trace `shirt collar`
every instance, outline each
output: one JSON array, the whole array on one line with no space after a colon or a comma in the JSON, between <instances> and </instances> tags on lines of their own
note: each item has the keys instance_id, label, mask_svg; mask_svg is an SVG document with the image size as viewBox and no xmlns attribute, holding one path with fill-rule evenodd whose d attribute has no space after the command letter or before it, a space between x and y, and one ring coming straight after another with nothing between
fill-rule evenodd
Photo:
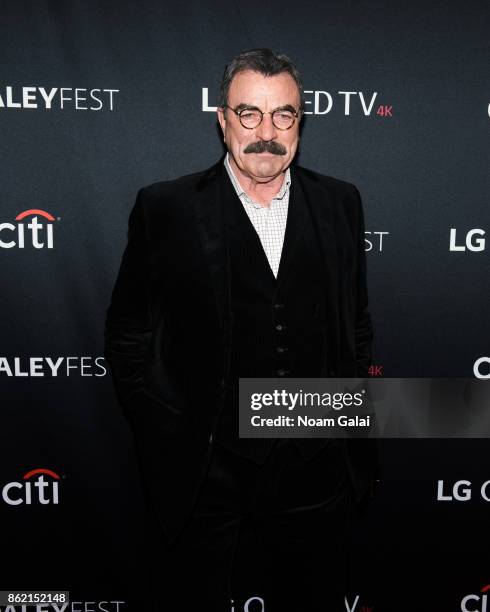
<instances>
[{"instance_id":1,"label":"shirt collar","mask_svg":"<svg viewBox=\"0 0 490 612\"><path fill-rule=\"evenodd\" d=\"M240 197L244 196L248 201L253 202L253 201L244 190L240 184L233 170L229 161L229 153L227 153L224 160L224 164L227 171L238 196ZM276 200L282 200L286 194L289 189L291 182L291 177L290 168L288 167L285 174L282 186L278 193L271 199Z\"/></svg>"}]
</instances>

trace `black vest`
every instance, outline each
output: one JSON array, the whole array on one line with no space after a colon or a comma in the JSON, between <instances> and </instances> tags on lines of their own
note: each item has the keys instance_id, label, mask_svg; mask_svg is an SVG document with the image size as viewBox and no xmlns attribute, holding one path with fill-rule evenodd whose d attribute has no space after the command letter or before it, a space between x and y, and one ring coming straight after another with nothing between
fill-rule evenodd
<instances>
[{"instance_id":1,"label":"black vest","mask_svg":"<svg viewBox=\"0 0 490 612\"><path fill-rule=\"evenodd\" d=\"M227 397L216 436L218 442L237 453L262 464L275 443L275 439L238 439L238 378L243 377L316 377L325 376L326 360L325 269L318 241L305 198L298 182L291 183L291 188L285 237L277 279L274 277L258 235L227 176L223 194L230 265L232 326L231 360ZM316 442L322 444L317 440L294 440L298 445Z\"/></svg>"}]
</instances>

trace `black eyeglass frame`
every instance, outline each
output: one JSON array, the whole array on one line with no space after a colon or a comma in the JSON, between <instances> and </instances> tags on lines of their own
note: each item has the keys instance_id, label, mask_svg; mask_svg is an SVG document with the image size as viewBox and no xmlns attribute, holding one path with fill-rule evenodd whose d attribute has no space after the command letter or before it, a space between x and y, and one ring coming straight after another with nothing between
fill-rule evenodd
<instances>
[{"instance_id":1,"label":"black eyeglass frame","mask_svg":"<svg viewBox=\"0 0 490 612\"><path fill-rule=\"evenodd\" d=\"M275 111L263 112L259 108L253 107L245 107L238 111L231 107L226 105L221 108L227 108L234 112L238 117L241 125L246 129L252 130L257 128L262 123L264 114L270 114L274 126L278 129L282 131L286 131L292 128L299 116L299 111L292 111L288 108L289 109L280 108L273 110ZM294 118L293 122L289 127L285 128L278 127L274 121L274 113L279 112L283 112L285 111L293 113ZM241 118L241 114L246 111L251 111L251 110L259 112L261 116L260 122L254 127L245 126L242 122Z\"/></svg>"}]
</instances>

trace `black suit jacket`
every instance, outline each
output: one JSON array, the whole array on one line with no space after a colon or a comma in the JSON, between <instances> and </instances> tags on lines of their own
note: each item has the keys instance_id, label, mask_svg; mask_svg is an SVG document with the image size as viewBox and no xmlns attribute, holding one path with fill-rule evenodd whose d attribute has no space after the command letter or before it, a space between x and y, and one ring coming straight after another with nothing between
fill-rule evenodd
<instances>
[{"instance_id":1,"label":"black suit jacket","mask_svg":"<svg viewBox=\"0 0 490 612\"><path fill-rule=\"evenodd\" d=\"M223 215L222 185L229 178L221 160L208 170L171 181L155 183L140 190L129 218L128 240L107 314L105 356L109 363L119 401L132 429L145 492L170 540L178 534L190 512L210 456L214 434L223 404L231 351L231 321L229 281L229 259ZM363 212L358 190L351 184L291 165L292 181L300 183L317 230L325 266L325 286L328 322L327 341L327 371L329 376L346 377L367 376L370 359L372 332L367 299ZM358 500L364 495L373 477L374 463L370 441L354 440L345 443L346 459ZM314 454L316 441L311 439L311 449Z\"/></svg>"}]
</instances>

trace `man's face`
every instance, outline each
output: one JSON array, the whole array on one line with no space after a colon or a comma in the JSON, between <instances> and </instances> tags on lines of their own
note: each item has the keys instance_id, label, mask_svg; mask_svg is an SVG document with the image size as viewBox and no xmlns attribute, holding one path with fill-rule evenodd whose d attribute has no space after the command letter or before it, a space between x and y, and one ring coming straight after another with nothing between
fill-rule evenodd
<instances>
[{"instance_id":1,"label":"man's face","mask_svg":"<svg viewBox=\"0 0 490 612\"><path fill-rule=\"evenodd\" d=\"M238 117L231 109L225 109L227 114L218 108L218 117L229 153L240 170L258 182L267 182L286 170L292 161L296 152L299 140L299 116L290 129L282 130L275 127L270 114L264 115L261 123L256 128L248 129L242 126ZM271 112L277 109L289 108L298 111L300 106L300 98L296 81L287 73L267 77L255 71L246 70L235 75L229 87L228 106L237 110L243 107L255 107L264 112ZM247 152L257 144L266 151L261 152Z\"/></svg>"}]
</instances>

